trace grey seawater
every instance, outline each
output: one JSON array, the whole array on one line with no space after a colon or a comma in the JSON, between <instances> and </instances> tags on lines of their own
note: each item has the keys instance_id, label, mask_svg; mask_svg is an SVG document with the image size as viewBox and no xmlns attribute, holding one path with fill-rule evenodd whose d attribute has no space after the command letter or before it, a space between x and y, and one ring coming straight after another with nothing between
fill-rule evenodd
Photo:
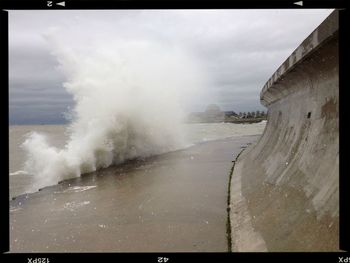
<instances>
[{"instance_id":1,"label":"grey seawater","mask_svg":"<svg viewBox=\"0 0 350 263\"><path fill-rule=\"evenodd\" d=\"M25 141L27 135L33 131L45 134L49 140L50 144L59 148L63 148L68 137L66 131L67 125L15 125L9 127L9 157L10 198L26 193L26 189L32 184L32 178L23 169L26 158L24 150L21 148L21 144ZM212 123L183 124L186 137L189 145L194 145L199 143L227 138L236 136L255 135L263 134L262 133L265 127L265 122L253 124Z\"/></svg>"},{"instance_id":2,"label":"grey seawater","mask_svg":"<svg viewBox=\"0 0 350 263\"><path fill-rule=\"evenodd\" d=\"M33 252L227 252L229 245L227 237L227 202L229 175L232 168L232 161L242 150L242 146L257 142L260 136L256 136L237 136L225 139L204 142L182 150L174 151L140 160L133 160L117 166L113 166L75 178L63 181L57 185L46 187L32 194L19 196L10 202L10 253Z\"/></svg>"}]
</instances>

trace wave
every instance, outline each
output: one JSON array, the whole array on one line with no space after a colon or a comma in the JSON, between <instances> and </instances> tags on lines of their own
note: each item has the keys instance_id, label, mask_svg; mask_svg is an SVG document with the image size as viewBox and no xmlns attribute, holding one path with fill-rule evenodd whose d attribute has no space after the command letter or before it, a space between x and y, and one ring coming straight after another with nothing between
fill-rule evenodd
<instances>
[{"instance_id":1,"label":"wave","mask_svg":"<svg viewBox=\"0 0 350 263\"><path fill-rule=\"evenodd\" d=\"M15 172L8 174L11 176L23 175L27 175L30 174L26 171L23 170L19 170Z\"/></svg>"},{"instance_id":2,"label":"wave","mask_svg":"<svg viewBox=\"0 0 350 263\"><path fill-rule=\"evenodd\" d=\"M33 186L27 191L35 191L41 187L55 184L60 181L139 157L146 157L182 148L187 145L180 125L184 117L183 106L183 100L193 91L201 86L203 77L194 59L181 49L170 46L159 45L155 40L119 40L91 43L80 46L70 45L61 41L57 36L65 36L56 32L45 36L52 47L52 53L57 59L59 66L67 80L63 85L67 92L71 94L75 104L69 114L72 118L67 130L69 138L63 148L58 148L51 145L48 138L43 134L35 132L30 133L22 146L26 153L25 170L34 175Z\"/></svg>"}]
</instances>

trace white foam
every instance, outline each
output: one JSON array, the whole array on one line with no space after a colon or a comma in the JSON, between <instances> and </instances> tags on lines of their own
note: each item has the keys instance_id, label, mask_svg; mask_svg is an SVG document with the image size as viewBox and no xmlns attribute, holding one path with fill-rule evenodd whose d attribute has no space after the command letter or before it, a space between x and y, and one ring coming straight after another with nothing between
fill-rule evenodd
<instances>
[{"instance_id":1,"label":"white foam","mask_svg":"<svg viewBox=\"0 0 350 263\"><path fill-rule=\"evenodd\" d=\"M11 176L23 175L30 174L26 171L22 170L19 170L15 172L8 174Z\"/></svg>"},{"instance_id":2,"label":"white foam","mask_svg":"<svg viewBox=\"0 0 350 263\"><path fill-rule=\"evenodd\" d=\"M22 209L23 208L17 207L11 207L10 209L10 213L16 212Z\"/></svg>"},{"instance_id":3,"label":"white foam","mask_svg":"<svg viewBox=\"0 0 350 263\"><path fill-rule=\"evenodd\" d=\"M75 209L76 209L83 206L90 204L90 201L76 202L72 201L74 202L68 202L64 204L63 208L64 210L75 211Z\"/></svg>"},{"instance_id":4,"label":"white foam","mask_svg":"<svg viewBox=\"0 0 350 263\"><path fill-rule=\"evenodd\" d=\"M181 102L190 96L191 91L203 85L204 74L200 73L194 59L181 49L170 45L158 44L156 40L148 39L111 39L105 38L104 41L86 42L82 45L76 45L74 33L64 34L72 28L67 28L47 36L50 46L60 65L60 70L65 74L67 81L62 85L74 97L75 105L69 115L74 117L68 128L69 138L64 148L60 149L52 146L45 135L34 132L28 135L27 140L22 144L27 156L25 168L29 173L34 175L34 184L28 191L33 191L44 186L55 184L59 181L70 178L131 159L138 157L145 157L181 148L186 144L180 124L184 116ZM69 43L64 43L63 39L69 39Z\"/></svg>"},{"instance_id":5,"label":"white foam","mask_svg":"<svg viewBox=\"0 0 350 263\"><path fill-rule=\"evenodd\" d=\"M98 186L75 186L73 187L69 187L61 192L54 192L57 193L74 193L81 192L93 189L97 187Z\"/></svg>"}]
</instances>

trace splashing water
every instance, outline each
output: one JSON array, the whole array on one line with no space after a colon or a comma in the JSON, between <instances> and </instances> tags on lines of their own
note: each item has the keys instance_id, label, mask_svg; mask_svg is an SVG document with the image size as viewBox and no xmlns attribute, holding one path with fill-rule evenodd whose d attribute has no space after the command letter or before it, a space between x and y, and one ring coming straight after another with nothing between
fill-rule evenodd
<instances>
[{"instance_id":1,"label":"splashing water","mask_svg":"<svg viewBox=\"0 0 350 263\"><path fill-rule=\"evenodd\" d=\"M62 86L73 96L75 104L70 114L72 119L68 129L69 137L64 148L60 149L52 146L45 135L34 132L30 134L22 146L26 152L27 158L24 169L34 176L33 188L28 191L34 191L41 187L54 184L61 180L73 177L131 159L162 153L183 147L184 142L180 123L183 117L182 103L194 90L202 85L203 74L200 74L197 66L194 60L182 50L173 46L160 45L150 40L116 40L101 44L97 42L81 47L61 43L50 34L47 38L53 48L52 52L59 62L59 68L64 74L67 80Z\"/></svg>"}]
</instances>

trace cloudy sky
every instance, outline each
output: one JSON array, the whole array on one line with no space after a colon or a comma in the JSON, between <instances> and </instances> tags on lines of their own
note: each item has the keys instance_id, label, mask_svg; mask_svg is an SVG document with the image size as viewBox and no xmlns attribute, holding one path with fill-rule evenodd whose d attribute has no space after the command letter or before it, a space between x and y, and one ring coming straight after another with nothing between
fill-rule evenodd
<instances>
[{"instance_id":1,"label":"cloudy sky","mask_svg":"<svg viewBox=\"0 0 350 263\"><path fill-rule=\"evenodd\" d=\"M9 101L10 124L61 123L65 121L65 114L73 105L73 99L61 85L66 79L57 68L58 64L57 60L52 54L50 45L44 36L56 28L67 29L67 34L57 35L56 38L62 38L64 45L81 45L95 39L104 40L108 34L108 38L114 37L132 39L152 38L165 45L180 46L198 60L206 73L210 83L198 98L193 100L189 111L203 111L208 104L216 103L224 110L244 111L263 110L259 102L260 91L265 83L278 67L319 24L330 14L333 10L301 10L297 9L283 10L132 10L88 11L9 11L10 80Z\"/></svg>"}]
</instances>

